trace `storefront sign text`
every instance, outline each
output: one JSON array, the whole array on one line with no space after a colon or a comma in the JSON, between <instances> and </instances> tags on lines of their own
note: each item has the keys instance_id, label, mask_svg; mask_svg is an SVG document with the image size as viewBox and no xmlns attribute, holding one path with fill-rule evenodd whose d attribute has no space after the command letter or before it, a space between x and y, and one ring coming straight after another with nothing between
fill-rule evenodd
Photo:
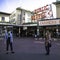
<instances>
[{"instance_id":1,"label":"storefront sign text","mask_svg":"<svg viewBox=\"0 0 60 60\"><path fill-rule=\"evenodd\" d=\"M60 24L60 20L47 20L45 21L39 21L39 26L51 25L56 25Z\"/></svg>"}]
</instances>

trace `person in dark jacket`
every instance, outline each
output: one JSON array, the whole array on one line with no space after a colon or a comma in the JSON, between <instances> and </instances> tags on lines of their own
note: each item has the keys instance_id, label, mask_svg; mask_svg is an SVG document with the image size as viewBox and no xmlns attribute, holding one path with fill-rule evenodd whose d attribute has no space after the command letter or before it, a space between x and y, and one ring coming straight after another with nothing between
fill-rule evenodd
<instances>
[{"instance_id":1,"label":"person in dark jacket","mask_svg":"<svg viewBox=\"0 0 60 60\"><path fill-rule=\"evenodd\" d=\"M45 39L45 43L46 55L49 55L50 51L51 44L50 39L51 41L51 34L48 30L46 33Z\"/></svg>"},{"instance_id":2,"label":"person in dark jacket","mask_svg":"<svg viewBox=\"0 0 60 60\"><path fill-rule=\"evenodd\" d=\"M10 44L11 53L14 53L12 44L13 42L13 36L10 30L9 32L5 31L5 35L6 45L6 50L7 52L6 53L8 54L8 50Z\"/></svg>"}]
</instances>

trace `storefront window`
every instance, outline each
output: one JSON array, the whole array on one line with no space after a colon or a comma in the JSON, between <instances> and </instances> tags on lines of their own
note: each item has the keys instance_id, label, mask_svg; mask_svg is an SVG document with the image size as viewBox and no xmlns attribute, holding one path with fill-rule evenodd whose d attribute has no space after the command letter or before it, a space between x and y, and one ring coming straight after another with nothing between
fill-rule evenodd
<instances>
[{"instance_id":1,"label":"storefront window","mask_svg":"<svg viewBox=\"0 0 60 60\"><path fill-rule=\"evenodd\" d=\"M0 20L5 21L5 17L1 17L3 18Z\"/></svg>"}]
</instances>

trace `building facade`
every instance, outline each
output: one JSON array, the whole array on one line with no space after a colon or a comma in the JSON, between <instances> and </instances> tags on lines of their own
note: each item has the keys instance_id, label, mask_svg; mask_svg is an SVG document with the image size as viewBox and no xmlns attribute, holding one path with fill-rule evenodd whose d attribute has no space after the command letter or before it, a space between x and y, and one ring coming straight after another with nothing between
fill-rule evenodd
<instances>
[{"instance_id":1,"label":"building facade","mask_svg":"<svg viewBox=\"0 0 60 60\"><path fill-rule=\"evenodd\" d=\"M54 19L54 17L51 19L41 19L38 21L39 29L38 27L39 31L37 31L41 34L42 31L42 37L43 37L47 30L50 31L51 35L52 33L52 37L56 38L60 37L60 0L58 0L55 2L52 3L56 6L56 17ZM54 11L54 10L53 9L53 11Z\"/></svg>"},{"instance_id":2,"label":"building facade","mask_svg":"<svg viewBox=\"0 0 60 60\"><path fill-rule=\"evenodd\" d=\"M60 0L55 0L57 1L52 3L56 6L56 18L60 18Z\"/></svg>"},{"instance_id":3,"label":"building facade","mask_svg":"<svg viewBox=\"0 0 60 60\"><path fill-rule=\"evenodd\" d=\"M7 14L3 14L3 16L1 13L0 18L0 22L2 23L3 22L2 26L4 23L4 22L7 24L5 25L3 26L6 28L8 28L4 26L8 25L9 28L11 28L9 26L12 26L12 30L14 35L17 36L34 36L35 34L40 36L38 37L44 37L44 35L48 29L52 34L52 37L57 37L58 35L57 36L58 32L60 36L60 0L55 1L57 2L53 2L53 3L56 7L55 11L56 9L55 13L56 11L56 16L55 18L53 13L54 11L52 8L51 4L47 5L37 9L32 12L21 8L20 7L16 8L17 9L10 14L12 15ZM6 19L6 23L5 20L5 19ZM5 18L3 17L5 16Z\"/></svg>"},{"instance_id":4,"label":"building facade","mask_svg":"<svg viewBox=\"0 0 60 60\"><path fill-rule=\"evenodd\" d=\"M12 24L21 25L24 23L28 23L31 22L31 18L32 12L18 7L19 8L15 8L17 9L13 12L12 13L10 16L10 21Z\"/></svg>"},{"instance_id":5,"label":"building facade","mask_svg":"<svg viewBox=\"0 0 60 60\"><path fill-rule=\"evenodd\" d=\"M55 12L56 12L56 17L55 18L53 17L53 10L52 10L52 7L51 4L45 6L40 8L39 8L33 11L33 12L28 11L24 9L21 9L21 8L16 8L16 10L10 15L10 21L12 24L18 25L19 27L17 27L17 30L15 26L14 28L13 31L15 31L14 33L16 33L16 32L19 33L17 35L20 34L21 35L22 34L22 37L23 35L26 36L26 35L32 36L36 34L39 35L40 37L44 37L44 35L48 29L52 33L52 37L56 37L56 35L57 33L60 33L60 12L59 11L60 11L60 3L58 1L53 3L53 4L55 4L56 7L56 11ZM31 19L31 18L33 18ZM27 23L27 24L26 24ZM16 29L16 30L15 29ZM25 35L24 35L25 34Z\"/></svg>"},{"instance_id":6,"label":"building facade","mask_svg":"<svg viewBox=\"0 0 60 60\"><path fill-rule=\"evenodd\" d=\"M32 23L31 17L33 13L32 12L18 7L19 8L15 8L17 9L13 12L12 13L10 16L10 23L15 25L17 26L13 26L13 31L14 35L19 35L26 36L27 32L28 33L30 32L26 30L29 30L31 28L30 25L32 26L33 24L32 25L28 23ZM29 27L30 27L30 28L29 29Z\"/></svg>"},{"instance_id":7,"label":"building facade","mask_svg":"<svg viewBox=\"0 0 60 60\"><path fill-rule=\"evenodd\" d=\"M9 19L10 13L2 12L0 12L0 37L3 36L4 36L5 31L7 27L10 23L9 24Z\"/></svg>"},{"instance_id":8,"label":"building facade","mask_svg":"<svg viewBox=\"0 0 60 60\"><path fill-rule=\"evenodd\" d=\"M9 22L9 18L10 14L9 13L1 12L0 13L0 22L4 23Z\"/></svg>"}]
</instances>

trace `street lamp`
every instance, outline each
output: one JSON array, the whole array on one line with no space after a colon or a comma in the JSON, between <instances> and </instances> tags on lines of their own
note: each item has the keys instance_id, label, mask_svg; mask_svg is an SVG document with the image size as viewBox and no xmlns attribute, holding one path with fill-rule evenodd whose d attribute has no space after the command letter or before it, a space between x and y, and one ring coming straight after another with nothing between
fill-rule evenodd
<instances>
[{"instance_id":1,"label":"street lamp","mask_svg":"<svg viewBox=\"0 0 60 60\"><path fill-rule=\"evenodd\" d=\"M37 20L37 41L39 38L39 20Z\"/></svg>"},{"instance_id":2,"label":"street lamp","mask_svg":"<svg viewBox=\"0 0 60 60\"><path fill-rule=\"evenodd\" d=\"M58 29L58 25L56 30L57 36L56 35L57 39L58 41L58 38L59 34Z\"/></svg>"}]
</instances>

